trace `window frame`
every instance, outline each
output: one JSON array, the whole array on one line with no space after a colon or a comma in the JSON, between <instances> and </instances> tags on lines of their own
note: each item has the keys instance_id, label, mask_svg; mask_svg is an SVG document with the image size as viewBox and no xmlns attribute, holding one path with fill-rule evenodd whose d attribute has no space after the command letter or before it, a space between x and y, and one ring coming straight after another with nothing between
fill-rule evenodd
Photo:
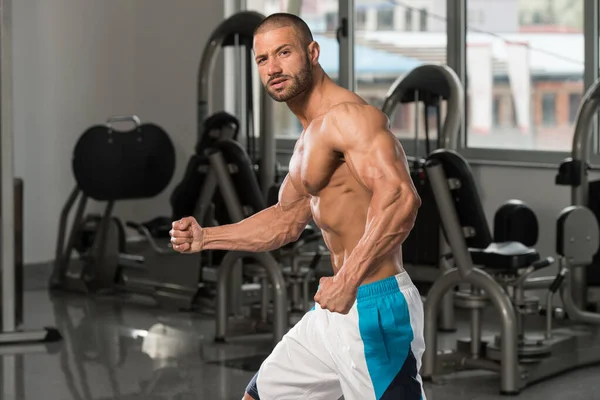
<instances>
[{"instance_id":1,"label":"window frame","mask_svg":"<svg viewBox=\"0 0 600 400\"><path fill-rule=\"evenodd\" d=\"M468 160L479 164L517 166L523 167L556 168L563 160L571 155L571 151L539 151L512 149L475 148L466 146L466 132L463 124L458 152L465 156ZM447 26L448 46L448 65L455 70L463 83L466 72L466 42L467 20L467 0L447 0L447 16L452 14L454 23ZM600 15L598 1L584 1L584 27L583 31L584 37L584 70L583 79L585 92L598 77L599 73L599 21ZM595 165L600 165L600 155L598 151L598 124L594 120L592 124L593 134L593 146L590 155L590 164ZM459 57L450 57L452 49L459 49ZM467 116L462 116L464 122Z\"/></svg>"},{"instance_id":2,"label":"window frame","mask_svg":"<svg viewBox=\"0 0 600 400\"><path fill-rule=\"evenodd\" d=\"M429 10L426 8L420 8L419 11L419 31L422 32L426 32L429 26Z\"/></svg>"},{"instance_id":3,"label":"window frame","mask_svg":"<svg viewBox=\"0 0 600 400\"><path fill-rule=\"evenodd\" d=\"M457 151L473 164L557 169L559 164L566 158L571 156L571 151L560 151L478 148L467 146L466 127L463 122L460 130L459 143ZM466 64L467 0L446 0L446 18L454 22L446 25L447 43L446 64L455 71L461 82L466 82ZM597 1L590 1L584 0L584 70L584 93L599 76L600 53L599 44L599 29L600 7ZM600 153L598 147L598 125L597 120L592 123L593 135L593 144L590 155L590 163L594 166L600 166ZM402 138L401 141L409 156L411 149L415 148L414 139ZM465 96L465 103L463 121L466 121L467 106L466 108L467 96ZM418 148L424 149L424 140L419 140ZM347 50L354 52L353 48Z\"/></svg>"},{"instance_id":4,"label":"window frame","mask_svg":"<svg viewBox=\"0 0 600 400\"><path fill-rule=\"evenodd\" d=\"M465 124L462 123L458 147L457 151L474 164L548 168L556 169L563 160L571 155L570 151L559 152L553 151L539 151L512 149L475 148L466 146L466 133ZM466 58L467 0L447 0L446 5L447 20L452 20L454 24L447 24L446 28L447 36L447 63L457 74L462 83L466 82ZM584 93L599 76L599 29L600 7L597 1L584 1ZM598 125L595 120L592 125L593 133L593 145L589 160L592 165L600 165L600 155L598 151ZM401 139L403 146L408 150L415 148L414 139L406 139ZM462 120L466 122L466 95L465 97L465 112ZM420 139L419 148L424 149L424 141ZM346 48L347 52L354 53L354 48ZM340 0L340 9L343 1ZM284 139L291 142L293 139Z\"/></svg>"},{"instance_id":5,"label":"window frame","mask_svg":"<svg viewBox=\"0 0 600 400\"><path fill-rule=\"evenodd\" d=\"M513 149L473 148L466 145L467 140L465 124L462 123L458 147L457 151L474 164L483 165L494 165L556 169L564 159L571 156L571 151L541 151ZM452 20L454 24L447 24L446 28L447 36L447 65L455 71L462 83L466 82L466 44L467 22L467 0L446 0L446 14L448 20ZM590 1L584 0L584 71L583 76L584 92L598 79L600 62L599 35L600 6L597 1ZM348 37L340 41L340 52L341 56L340 69L345 69L342 65L344 58L354 61L354 44L353 29ZM339 0L340 21L344 18L348 18L348 28L353 27L355 16L354 0ZM600 153L598 147L598 123L596 117L592 124L593 134L593 143L590 153L590 163L594 166L600 166ZM277 142L277 151L282 154L291 153L297 138L286 138L278 137ZM343 86L350 87L353 91L355 84L355 74L353 70L348 72ZM403 147L409 150L415 147L414 139L402 138ZM463 121L466 121L466 95ZM424 141L420 139L419 148L424 149Z\"/></svg>"},{"instance_id":6,"label":"window frame","mask_svg":"<svg viewBox=\"0 0 600 400\"><path fill-rule=\"evenodd\" d=\"M405 9L403 21L404 25L404 31L414 31L414 16L413 9L412 7L408 7Z\"/></svg>"},{"instance_id":7,"label":"window frame","mask_svg":"<svg viewBox=\"0 0 600 400\"><path fill-rule=\"evenodd\" d=\"M576 120L577 116L578 106L581 102L582 100L583 94L582 94L575 92L569 92L568 95L568 119L570 123L574 123ZM577 103L573 103L572 100L574 97L578 99ZM574 104L578 104L574 107L573 106Z\"/></svg>"}]
</instances>

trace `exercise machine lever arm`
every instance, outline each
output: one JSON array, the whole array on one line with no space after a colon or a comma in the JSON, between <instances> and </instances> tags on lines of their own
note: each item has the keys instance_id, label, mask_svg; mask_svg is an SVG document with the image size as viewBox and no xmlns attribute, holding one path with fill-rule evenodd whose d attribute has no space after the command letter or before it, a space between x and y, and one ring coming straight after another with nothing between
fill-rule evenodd
<instances>
[{"instance_id":1,"label":"exercise machine lever arm","mask_svg":"<svg viewBox=\"0 0 600 400\"><path fill-rule=\"evenodd\" d=\"M568 269L563 266L561 266L555 278L550 285L547 295L546 318L546 339L552 338L552 327L553 305L552 299L555 293L559 290L563 283L567 273L568 273Z\"/></svg>"}]
</instances>

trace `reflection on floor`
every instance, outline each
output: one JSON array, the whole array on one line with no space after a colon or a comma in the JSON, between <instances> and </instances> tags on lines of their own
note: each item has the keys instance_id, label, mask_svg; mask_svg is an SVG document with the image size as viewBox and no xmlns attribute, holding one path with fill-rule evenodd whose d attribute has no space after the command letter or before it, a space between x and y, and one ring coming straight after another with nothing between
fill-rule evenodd
<instances>
[{"instance_id":1,"label":"reflection on floor","mask_svg":"<svg viewBox=\"0 0 600 400\"><path fill-rule=\"evenodd\" d=\"M271 347L269 335L234 340L226 344L213 344L214 321L211 316L189 313L169 313L141 303L124 303L113 298L89 299L79 295L50 295L43 285L29 282L25 297L25 327L56 326L65 338L63 342L48 346L48 352L2 356L3 381L1 398L5 400L21 399L92 400L106 399L183 400L193 399L240 400L245 387ZM590 367L557 377L524 390L518 398L542 400L563 399L600 399L597 381L600 367ZM492 373L473 372L445 379L443 384L426 384L427 400L447 400L506 399L498 395L498 376ZM448 335L442 342L450 343L452 338Z\"/></svg>"}]
</instances>

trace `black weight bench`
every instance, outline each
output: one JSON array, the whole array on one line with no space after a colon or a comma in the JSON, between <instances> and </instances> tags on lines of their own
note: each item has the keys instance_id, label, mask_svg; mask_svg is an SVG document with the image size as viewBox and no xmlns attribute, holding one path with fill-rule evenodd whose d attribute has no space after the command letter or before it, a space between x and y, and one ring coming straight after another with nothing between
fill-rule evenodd
<instances>
[{"instance_id":1,"label":"black weight bench","mask_svg":"<svg viewBox=\"0 0 600 400\"><path fill-rule=\"evenodd\" d=\"M510 235L522 237L522 235L507 233L501 230L496 230L495 235L498 239L493 236L489 228L471 168L466 160L458 153L452 150L440 149L430 154L428 158L428 163L437 163L441 164L447 179L454 207L473 263L492 273L505 274L517 274L519 270L530 267L537 269L547 266L551 263L551 259L540 260L540 256L536 249L532 247L537 241L537 237L527 239L528 244L511 239ZM537 221L533 214L535 226L530 228L537 233ZM522 207L522 203L517 203Z\"/></svg>"}]
</instances>

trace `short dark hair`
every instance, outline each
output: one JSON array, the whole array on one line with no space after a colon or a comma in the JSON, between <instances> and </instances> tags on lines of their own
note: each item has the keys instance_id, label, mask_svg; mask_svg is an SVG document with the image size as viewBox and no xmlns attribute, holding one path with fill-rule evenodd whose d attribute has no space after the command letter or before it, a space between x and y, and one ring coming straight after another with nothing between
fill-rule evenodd
<instances>
[{"instance_id":1,"label":"short dark hair","mask_svg":"<svg viewBox=\"0 0 600 400\"><path fill-rule=\"evenodd\" d=\"M265 18L255 29L253 35L259 34L270 30L289 26L293 26L296 31L298 32L300 41L303 46L308 46L314 39L309 27L304 20L294 14L286 13L274 13Z\"/></svg>"}]
</instances>

